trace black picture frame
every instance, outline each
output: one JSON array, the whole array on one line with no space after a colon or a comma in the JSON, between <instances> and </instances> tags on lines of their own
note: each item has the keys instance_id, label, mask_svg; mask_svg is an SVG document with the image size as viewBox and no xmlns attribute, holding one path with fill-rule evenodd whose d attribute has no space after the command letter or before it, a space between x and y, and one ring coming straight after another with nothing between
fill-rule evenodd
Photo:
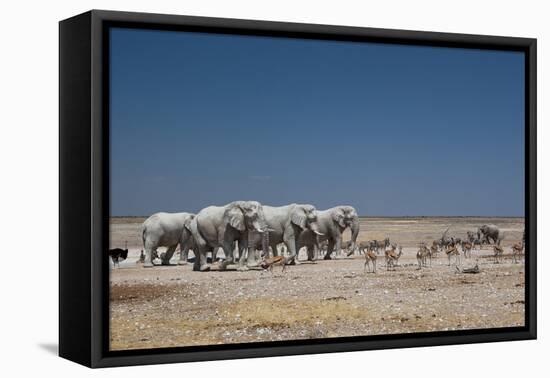
<instances>
[{"instance_id":1,"label":"black picture frame","mask_svg":"<svg viewBox=\"0 0 550 378\"><path fill-rule=\"evenodd\" d=\"M137 13L93 10L60 22L59 28L59 118L60 172L59 213L59 352L60 356L89 367L102 367L290 355L488 342L535 339L537 330L536 299L536 39L320 25ZM342 338L159 349L109 352L108 306L108 261L104 257L108 242L109 192L109 110L108 29L113 26L148 29L192 31L314 39L356 41L519 51L525 53L525 207L526 211L525 326L521 327Z\"/></svg>"}]
</instances>

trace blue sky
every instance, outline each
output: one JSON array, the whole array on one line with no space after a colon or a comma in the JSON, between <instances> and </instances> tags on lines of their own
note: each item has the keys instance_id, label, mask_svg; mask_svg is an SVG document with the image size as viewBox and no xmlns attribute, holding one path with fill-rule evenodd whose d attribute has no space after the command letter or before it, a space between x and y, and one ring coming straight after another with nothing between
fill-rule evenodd
<instances>
[{"instance_id":1,"label":"blue sky","mask_svg":"<svg viewBox=\"0 0 550 378\"><path fill-rule=\"evenodd\" d=\"M112 28L111 33L111 215L147 215L159 211L198 211L205 206L250 198L269 205L312 203L320 210L340 204L353 204L361 215L465 215L520 216L524 214L524 55L516 52L226 35Z\"/></svg>"}]
</instances>

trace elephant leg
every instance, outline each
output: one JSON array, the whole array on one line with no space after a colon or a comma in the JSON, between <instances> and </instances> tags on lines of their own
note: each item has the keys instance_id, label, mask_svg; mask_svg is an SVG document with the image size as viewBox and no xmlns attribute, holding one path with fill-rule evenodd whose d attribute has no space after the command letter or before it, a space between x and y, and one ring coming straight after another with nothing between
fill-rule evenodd
<instances>
[{"instance_id":1,"label":"elephant leg","mask_svg":"<svg viewBox=\"0 0 550 378\"><path fill-rule=\"evenodd\" d=\"M261 252L260 250L256 249L255 248L254 261L255 259L255 264L262 259Z\"/></svg>"},{"instance_id":2,"label":"elephant leg","mask_svg":"<svg viewBox=\"0 0 550 378\"><path fill-rule=\"evenodd\" d=\"M177 247L177 244L169 247L168 247L167 251L162 255L161 262L162 265L170 265L170 261Z\"/></svg>"},{"instance_id":3,"label":"elephant leg","mask_svg":"<svg viewBox=\"0 0 550 378\"><path fill-rule=\"evenodd\" d=\"M180 244L180 258L178 262L178 265L186 265L188 262L188 255L190 248L188 245L181 246Z\"/></svg>"},{"instance_id":4,"label":"elephant leg","mask_svg":"<svg viewBox=\"0 0 550 378\"><path fill-rule=\"evenodd\" d=\"M334 245L335 244L333 240L329 240L326 253L324 257L325 260L329 260L331 259L331 255L333 251Z\"/></svg>"},{"instance_id":5,"label":"elephant leg","mask_svg":"<svg viewBox=\"0 0 550 378\"><path fill-rule=\"evenodd\" d=\"M337 237L335 241L335 251L337 256L338 256L342 255L341 242L342 242L341 237Z\"/></svg>"},{"instance_id":6,"label":"elephant leg","mask_svg":"<svg viewBox=\"0 0 550 378\"><path fill-rule=\"evenodd\" d=\"M254 246L251 247L249 246L247 254L247 260L246 258L247 264L247 266L257 266L257 261L258 249Z\"/></svg>"},{"instance_id":7,"label":"elephant leg","mask_svg":"<svg viewBox=\"0 0 550 378\"><path fill-rule=\"evenodd\" d=\"M299 259L299 254L302 247L302 245L300 245L299 238L299 237L297 234L294 239L294 243L295 249L294 257L291 256L289 259L292 258L293 264L300 264Z\"/></svg>"},{"instance_id":8,"label":"elephant leg","mask_svg":"<svg viewBox=\"0 0 550 378\"><path fill-rule=\"evenodd\" d=\"M201 249L198 247L195 248L197 249L193 251L195 256L194 258L193 267L193 271L200 271L200 257L202 253L207 253L205 252L201 252Z\"/></svg>"},{"instance_id":9,"label":"elephant leg","mask_svg":"<svg viewBox=\"0 0 550 378\"><path fill-rule=\"evenodd\" d=\"M231 262L232 262L237 258L239 258L238 254L239 252L239 248L236 241L233 244L229 246L227 253L224 247L224 253L226 256L226 260L228 260Z\"/></svg>"},{"instance_id":10,"label":"elephant leg","mask_svg":"<svg viewBox=\"0 0 550 378\"><path fill-rule=\"evenodd\" d=\"M322 258L321 257L322 253L321 248L319 244L319 239L317 238L315 238L312 244L313 248L313 254L314 260Z\"/></svg>"},{"instance_id":11,"label":"elephant leg","mask_svg":"<svg viewBox=\"0 0 550 378\"><path fill-rule=\"evenodd\" d=\"M306 247L307 249L307 260L309 261L313 261L314 259L314 250L313 246L310 245Z\"/></svg>"},{"instance_id":12,"label":"elephant leg","mask_svg":"<svg viewBox=\"0 0 550 378\"><path fill-rule=\"evenodd\" d=\"M224 257L223 263L227 265L233 262L236 257L238 253L236 244L222 242L221 250L223 251Z\"/></svg>"},{"instance_id":13,"label":"elephant leg","mask_svg":"<svg viewBox=\"0 0 550 378\"><path fill-rule=\"evenodd\" d=\"M186 229L185 228L179 241L180 251L178 265L186 265L188 261L188 256L190 248L194 245L192 233L188 230Z\"/></svg>"},{"instance_id":14,"label":"elephant leg","mask_svg":"<svg viewBox=\"0 0 550 378\"><path fill-rule=\"evenodd\" d=\"M247 259L246 259L248 268L249 267L254 266L258 266L258 261L257 257L259 253L257 248L253 247L249 247L247 254Z\"/></svg>"},{"instance_id":15,"label":"elephant leg","mask_svg":"<svg viewBox=\"0 0 550 378\"><path fill-rule=\"evenodd\" d=\"M294 237L292 236L290 237L285 237L284 239L284 243L286 244L289 255L288 260L287 258L287 263L291 264L297 262L297 243Z\"/></svg>"},{"instance_id":16,"label":"elephant leg","mask_svg":"<svg viewBox=\"0 0 550 378\"><path fill-rule=\"evenodd\" d=\"M271 250L273 254L273 256L277 256L279 255L277 247L277 243L271 243L270 248L271 246ZM269 258L269 255L266 255L265 258Z\"/></svg>"},{"instance_id":17,"label":"elephant leg","mask_svg":"<svg viewBox=\"0 0 550 378\"><path fill-rule=\"evenodd\" d=\"M244 269L245 264L244 263L247 256L245 256L250 252L249 249L247 254L247 252L244 247L239 244L239 269Z\"/></svg>"},{"instance_id":18,"label":"elephant leg","mask_svg":"<svg viewBox=\"0 0 550 378\"><path fill-rule=\"evenodd\" d=\"M318 259L321 253L320 249L318 245L319 244L314 244L313 247L313 260L314 260Z\"/></svg>"},{"instance_id":19,"label":"elephant leg","mask_svg":"<svg viewBox=\"0 0 550 378\"><path fill-rule=\"evenodd\" d=\"M219 248L213 248L212 253L212 263L214 263L217 259L217 254L219 250Z\"/></svg>"},{"instance_id":20,"label":"elephant leg","mask_svg":"<svg viewBox=\"0 0 550 378\"><path fill-rule=\"evenodd\" d=\"M251 240L249 243L248 237L243 237L238 241L239 259L239 265L238 270L248 270L248 265L245 265L245 259L247 262L247 264L250 263L250 260L255 251L254 243Z\"/></svg>"},{"instance_id":21,"label":"elephant leg","mask_svg":"<svg viewBox=\"0 0 550 378\"><path fill-rule=\"evenodd\" d=\"M209 252L210 251L207 246L199 246L198 248L197 246L198 253L195 252L195 259L193 267L194 272L195 271L208 271L210 270L210 266L207 262L207 252Z\"/></svg>"},{"instance_id":22,"label":"elephant leg","mask_svg":"<svg viewBox=\"0 0 550 378\"><path fill-rule=\"evenodd\" d=\"M279 252L277 246L277 244L271 244L271 247L274 258L275 257L279 256ZM284 255L284 253L281 254ZM268 257L267 255L266 257Z\"/></svg>"},{"instance_id":23,"label":"elephant leg","mask_svg":"<svg viewBox=\"0 0 550 378\"><path fill-rule=\"evenodd\" d=\"M269 258L269 257L272 252L273 256L279 256L279 252L277 249L277 243L270 241L269 246L268 248L267 246L267 253L263 250L263 246L260 250L262 251L260 255L260 257L265 259Z\"/></svg>"},{"instance_id":24,"label":"elephant leg","mask_svg":"<svg viewBox=\"0 0 550 378\"><path fill-rule=\"evenodd\" d=\"M226 258L220 266L222 270L226 269L227 266L234 263L235 259L235 254L233 250L234 247L237 247L240 253L239 260L243 255L243 253L241 249L241 244L244 244L240 242L239 242L238 246L236 245L238 244L231 241L224 241L222 247L224 254Z\"/></svg>"},{"instance_id":25,"label":"elephant leg","mask_svg":"<svg viewBox=\"0 0 550 378\"><path fill-rule=\"evenodd\" d=\"M146 242L144 247L145 249L145 256L144 267L153 267L153 261L154 257L152 256L156 256L156 249L157 249L156 245L152 242Z\"/></svg>"},{"instance_id":26,"label":"elephant leg","mask_svg":"<svg viewBox=\"0 0 550 378\"><path fill-rule=\"evenodd\" d=\"M195 271L200 271L200 264L198 256L196 257L195 258L193 262L193 266L192 270Z\"/></svg>"}]
</instances>

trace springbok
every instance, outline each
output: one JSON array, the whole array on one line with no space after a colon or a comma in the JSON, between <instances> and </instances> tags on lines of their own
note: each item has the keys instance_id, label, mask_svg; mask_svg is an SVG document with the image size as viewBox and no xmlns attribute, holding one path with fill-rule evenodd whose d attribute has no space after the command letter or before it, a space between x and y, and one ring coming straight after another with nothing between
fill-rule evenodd
<instances>
[{"instance_id":1,"label":"springbok","mask_svg":"<svg viewBox=\"0 0 550 378\"><path fill-rule=\"evenodd\" d=\"M287 259L283 256L276 256L265 259L263 259L260 263L260 267L265 270L269 270L272 274L273 272L273 266L276 265L282 265L282 272L284 272L285 271Z\"/></svg>"},{"instance_id":2,"label":"springbok","mask_svg":"<svg viewBox=\"0 0 550 378\"><path fill-rule=\"evenodd\" d=\"M517 243L512 246L512 254L514 261L514 263L517 263L517 258L523 254L524 246L524 244L523 239L521 242Z\"/></svg>"},{"instance_id":3,"label":"springbok","mask_svg":"<svg viewBox=\"0 0 550 378\"><path fill-rule=\"evenodd\" d=\"M471 251L473 247L472 243L467 241L463 241L461 244L462 249L465 258L471 258Z\"/></svg>"},{"instance_id":4,"label":"springbok","mask_svg":"<svg viewBox=\"0 0 550 378\"><path fill-rule=\"evenodd\" d=\"M430 247L430 257L437 258L439 251L437 243L434 240L434 244Z\"/></svg>"},{"instance_id":5,"label":"springbok","mask_svg":"<svg viewBox=\"0 0 550 378\"><path fill-rule=\"evenodd\" d=\"M364 269L366 273L368 268L369 268L369 264L372 263L373 268L372 273L376 273L376 270L377 256L373 249L367 249L365 252L365 260Z\"/></svg>"},{"instance_id":6,"label":"springbok","mask_svg":"<svg viewBox=\"0 0 550 378\"><path fill-rule=\"evenodd\" d=\"M420 242L419 249L417 253L418 269L422 269L422 266L427 267L427 259L429 256L430 264L431 267L431 251L426 245L424 242Z\"/></svg>"},{"instance_id":7,"label":"springbok","mask_svg":"<svg viewBox=\"0 0 550 378\"><path fill-rule=\"evenodd\" d=\"M498 245L494 245L493 249L494 251L494 253L495 263L499 263L501 258L503 254L503 249L502 247Z\"/></svg>"},{"instance_id":8,"label":"springbok","mask_svg":"<svg viewBox=\"0 0 550 378\"><path fill-rule=\"evenodd\" d=\"M390 270L392 268L391 270L394 270L397 263L402 254L402 248L400 245L399 249L399 253L396 253L396 246L397 245L393 244L390 249L385 251L386 265L387 270Z\"/></svg>"},{"instance_id":9,"label":"springbok","mask_svg":"<svg viewBox=\"0 0 550 378\"><path fill-rule=\"evenodd\" d=\"M450 267L451 263L451 257L454 256L455 256L455 266L460 265L460 253L457 248L456 245L450 245L445 251L446 254L448 258L448 264Z\"/></svg>"}]
</instances>

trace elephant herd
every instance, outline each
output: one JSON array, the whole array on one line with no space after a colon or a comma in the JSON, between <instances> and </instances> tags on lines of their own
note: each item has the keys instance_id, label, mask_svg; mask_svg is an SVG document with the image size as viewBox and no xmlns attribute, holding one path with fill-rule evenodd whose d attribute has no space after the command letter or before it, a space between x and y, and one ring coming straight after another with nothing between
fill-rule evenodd
<instances>
[{"instance_id":1,"label":"elephant herd","mask_svg":"<svg viewBox=\"0 0 550 378\"><path fill-rule=\"evenodd\" d=\"M144 267L152 267L159 246L168 248L160 257L162 264L168 265L178 245L180 246L179 264L187 264L189 250L193 251L195 255L193 270L202 271L211 270L206 255L212 252L212 261L216 260L216 252L221 248L226 259L220 265L221 270L235 262L235 250L239 255L239 269L246 269L245 260L249 265L255 257L255 252L258 248L264 258L269 257L270 249L275 257L278 253L277 246L282 243L288 251L289 255L286 259L287 264L298 263L297 255L301 248L306 247L308 260L313 260L318 253L320 243L328 243L324 259L330 259L333 252L340 252L342 248L342 235L345 229L351 229L350 250L354 250L359 232L359 220L357 212L352 206L338 206L325 210L318 210L311 204L293 204L275 207L263 205L256 201L235 201L223 206L210 206L200 210L197 214L187 213L157 213L149 217L143 224L142 238L145 251Z\"/></svg>"}]
</instances>

